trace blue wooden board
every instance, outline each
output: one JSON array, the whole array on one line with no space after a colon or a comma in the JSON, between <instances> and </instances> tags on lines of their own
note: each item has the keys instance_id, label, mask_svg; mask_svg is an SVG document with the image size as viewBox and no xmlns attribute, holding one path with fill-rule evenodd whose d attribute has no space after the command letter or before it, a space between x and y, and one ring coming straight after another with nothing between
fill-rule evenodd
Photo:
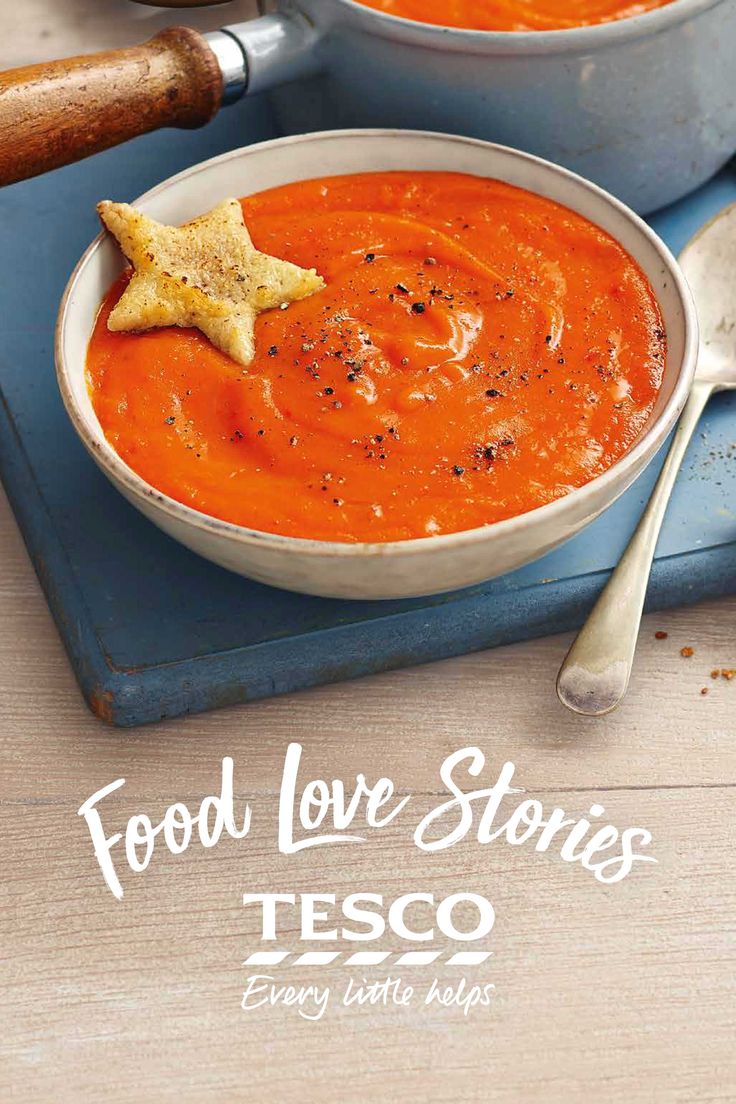
<instances>
[{"instance_id":1,"label":"blue wooden board","mask_svg":"<svg viewBox=\"0 0 736 1104\"><path fill-rule=\"evenodd\" d=\"M102 197L129 199L188 164L240 144L274 134L267 104L257 99L227 111L205 131L155 135L0 193L0 236L4 272L0 306L0 472L85 697L98 715L116 724L128 726L567 629L579 624L629 537L655 477L657 464L601 519L565 547L513 574L462 592L404 602L360 603L302 597L257 585L218 569L178 546L148 523L111 488L81 447L65 415L54 379L52 344L56 308L70 270L97 229L94 203ZM687 461L667 518L652 579L648 606L658 608L736 591L736 395L712 402ZM651 220L676 251L708 216L736 198L736 170L732 166L699 193Z\"/></svg>"}]
</instances>

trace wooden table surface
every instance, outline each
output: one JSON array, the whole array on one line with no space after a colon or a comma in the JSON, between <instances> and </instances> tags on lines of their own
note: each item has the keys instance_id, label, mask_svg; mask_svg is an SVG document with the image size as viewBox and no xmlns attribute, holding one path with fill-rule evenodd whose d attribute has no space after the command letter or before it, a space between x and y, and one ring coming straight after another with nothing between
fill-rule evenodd
<instances>
[{"instance_id":1,"label":"wooden table surface","mask_svg":"<svg viewBox=\"0 0 736 1104\"><path fill-rule=\"evenodd\" d=\"M736 667L736 599L646 618L630 697L616 714L598 721L573 718L555 702L554 677L569 640L558 637L124 733L105 727L86 712L5 498L0 501L0 1099L27 1102L307 1102L626 1102L736 1101L736 881L733 874L736 813L736 680L710 679L711 668ZM242 1012L243 960L258 938L256 913L240 904L245 891L348 893L364 888L390 895L423 888L440 896L463 889L485 894L496 907L493 952L477 977L496 985L490 1008L471 1012L422 1008L336 1008L315 1024L284 1008ZM274 845L277 798L285 748L294 739L302 744L311 777L390 776L420 811L440 801L439 764L453 750L476 743L497 770L506 759L516 763L518 786L580 817L597 801L615 824L647 826L658 865L642 865L618 885L602 886L581 868L523 848L467 843L434 855L421 853L398 821L355 850L333 846L284 857ZM91 793L120 777L127 783L109 802L111 830L137 811L160 815L173 800L195 803L217 790L220 760L234 758L236 794L254 805L252 836L175 856L157 853L145 874L127 874L125 898L117 902L102 881L78 807ZM25 0L22 27L4 5L0 19L0 58L4 66L141 38L141 10L121 0ZM250 8L247 2L188 17L210 27ZM411 981L420 985L435 971L415 966ZM308 968L294 968L288 978L315 981ZM329 975L336 987L348 974L334 966ZM148 22L165 22L165 12L144 12Z\"/></svg>"}]
</instances>

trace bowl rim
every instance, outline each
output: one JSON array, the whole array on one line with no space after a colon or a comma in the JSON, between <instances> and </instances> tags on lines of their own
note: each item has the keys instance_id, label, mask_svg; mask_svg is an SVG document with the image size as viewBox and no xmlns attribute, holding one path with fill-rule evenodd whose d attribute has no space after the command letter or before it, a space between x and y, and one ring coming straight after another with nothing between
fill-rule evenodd
<instances>
[{"instance_id":1,"label":"bowl rim","mask_svg":"<svg viewBox=\"0 0 736 1104\"><path fill-rule=\"evenodd\" d=\"M606 471L557 499L520 514L479 527L430 536L382 542L326 541L256 530L217 518L177 501L150 484L124 462L105 437L100 424L93 433L77 404L70 381L72 372L65 358L64 345L73 294L92 256L100 249L109 236L102 230L82 254L68 280L60 302L55 329L54 346L57 381L67 413L83 444L112 480L141 502L151 504L176 521L218 537L228 537L235 542L310 556L336 556L357 559L369 556L412 555L455 548L508 536L537 522L552 523L580 502L616 483L627 469L636 470L648 452L652 458L673 427L688 396L695 370L699 335L697 316L691 291L672 253L656 233L626 205L589 180L542 158L497 143L440 132L386 128L351 128L282 137L241 147L202 161L164 180L134 200L137 205L214 165L248 156L251 152L317 141L341 141L369 136L391 140L428 137L452 144L470 145L502 152L583 186L630 221L653 247L674 283L683 313L684 345L677 378L667 404L634 444ZM86 360L81 369L86 374Z\"/></svg>"},{"instance_id":2,"label":"bowl rim","mask_svg":"<svg viewBox=\"0 0 736 1104\"><path fill-rule=\"evenodd\" d=\"M498 31L463 28L423 22L368 7L359 0L336 0L339 4L349 10L354 17L376 19L376 30L387 35L425 44L438 49L465 50L478 53L495 52L501 54L550 54L581 50L591 50L645 35L659 33L726 1L724 0L671 0L660 7L629 17L597 24L541 31ZM258 0L262 11L264 0Z\"/></svg>"}]
</instances>

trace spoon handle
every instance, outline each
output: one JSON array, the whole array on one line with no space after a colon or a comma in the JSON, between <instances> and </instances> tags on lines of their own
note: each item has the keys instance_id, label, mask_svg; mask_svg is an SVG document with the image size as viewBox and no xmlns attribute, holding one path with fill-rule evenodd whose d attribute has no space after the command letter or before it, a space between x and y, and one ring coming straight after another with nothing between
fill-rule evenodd
<instances>
[{"instance_id":1,"label":"spoon handle","mask_svg":"<svg viewBox=\"0 0 736 1104\"><path fill-rule=\"evenodd\" d=\"M676 432L659 477L637 527L620 561L598 599L563 662L557 679L557 694L562 703L575 712L587 715L602 715L612 710L622 701L628 686L651 566L663 519L679 469L701 414L713 390L713 384L696 381L681 415Z\"/></svg>"}]
</instances>

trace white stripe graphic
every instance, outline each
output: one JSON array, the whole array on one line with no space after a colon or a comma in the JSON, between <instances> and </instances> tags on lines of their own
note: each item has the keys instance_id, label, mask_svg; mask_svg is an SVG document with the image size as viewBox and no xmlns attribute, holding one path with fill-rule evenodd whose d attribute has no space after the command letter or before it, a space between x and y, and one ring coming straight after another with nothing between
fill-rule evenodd
<instances>
[{"instance_id":1,"label":"white stripe graphic","mask_svg":"<svg viewBox=\"0 0 736 1104\"><path fill-rule=\"evenodd\" d=\"M296 958L294 964L299 965L318 965L329 964L341 956L341 952L319 951L304 952Z\"/></svg>"},{"instance_id":2,"label":"white stripe graphic","mask_svg":"<svg viewBox=\"0 0 736 1104\"><path fill-rule=\"evenodd\" d=\"M432 963L442 955L443 951L410 951L399 956L396 960L395 965L422 965Z\"/></svg>"},{"instance_id":3,"label":"white stripe graphic","mask_svg":"<svg viewBox=\"0 0 736 1104\"><path fill-rule=\"evenodd\" d=\"M286 959L292 953L288 951L260 951L253 953L246 958L242 964L243 966L258 965L277 965Z\"/></svg>"},{"instance_id":4,"label":"white stripe graphic","mask_svg":"<svg viewBox=\"0 0 736 1104\"><path fill-rule=\"evenodd\" d=\"M464 951L462 952L456 952L447 959L447 965L461 965L465 966L478 965L485 961L494 953L490 951Z\"/></svg>"},{"instance_id":5,"label":"white stripe graphic","mask_svg":"<svg viewBox=\"0 0 736 1104\"><path fill-rule=\"evenodd\" d=\"M393 953L389 951L361 951L350 955L346 960L346 965L370 965L379 964L384 961Z\"/></svg>"},{"instance_id":6,"label":"white stripe graphic","mask_svg":"<svg viewBox=\"0 0 736 1104\"><path fill-rule=\"evenodd\" d=\"M430 964L444 957L447 952L430 950L417 950L400 953L389 951L361 951L350 954L344 960L344 965L359 966L379 965L390 958L394 959L394 966L417 966ZM282 963L287 959L292 959L294 965L327 965L343 957L343 951L309 951L298 954L292 951L274 950L254 952L243 961L242 966L274 966ZM474 966L482 963L492 956L493 951L458 951L444 959L445 965L460 966Z\"/></svg>"}]
</instances>

